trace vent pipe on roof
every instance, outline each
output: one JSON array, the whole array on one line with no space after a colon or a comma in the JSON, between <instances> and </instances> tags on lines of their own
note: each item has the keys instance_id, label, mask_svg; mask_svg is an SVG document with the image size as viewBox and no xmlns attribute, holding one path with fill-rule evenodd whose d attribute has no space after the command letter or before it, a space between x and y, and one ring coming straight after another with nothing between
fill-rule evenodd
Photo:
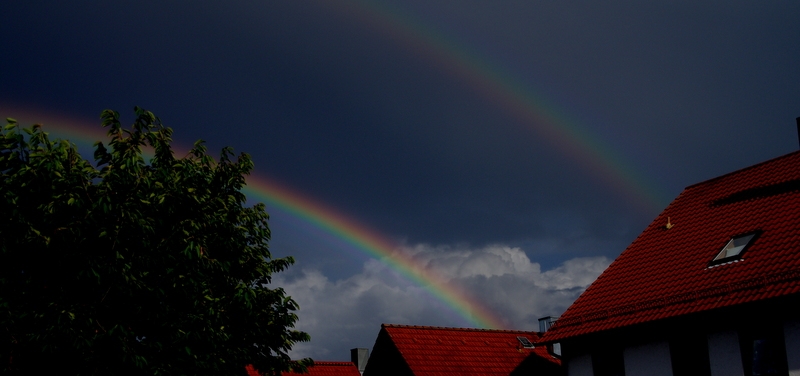
<instances>
[{"instance_id":1,"label":"vent pipe on roof","mask_svg":"<svg viewBox=\"0 0 800 376\"><path fill-rule=\"evenodd\" d=\"M558 318L557 316L546 316L538 319L539 325L539 332L543 333L548 331L553 324L555 323Z\"/></svg>"},{"instance_id":2,"label":"vent pipe on roof","mask_svg":"<svg viewBox=\"0 0 800 376\"><path fill-rule=\"evenodd\" d=\"M363 375L369 356L369 350L366 348L354 348L350 350L351 354L351 362L355 364L361 374Z\"/></svg>"},{"instance_id":3,"label":"vent pipe on roof","mask_svg":"<svg viewBox=\"0 0 800 376\"><path fill-rule=\"evenodd\" d=\"M797 117L796 119L798 134L798 139L800 142L800 117Z\"/></svg>"}]
</instances>

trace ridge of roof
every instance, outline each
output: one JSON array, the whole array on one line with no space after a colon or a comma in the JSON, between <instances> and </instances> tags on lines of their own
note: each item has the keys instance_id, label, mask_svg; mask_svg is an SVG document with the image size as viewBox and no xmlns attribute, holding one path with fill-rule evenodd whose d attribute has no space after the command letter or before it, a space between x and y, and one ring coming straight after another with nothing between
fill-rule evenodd
<instances>
[{"instance_id":1,"label":"ridge of roof","mask_svg":"<svg viewBox=\"0 0 800 376\"><path fill-rule=\"evenodd\" d=\"M733 175L749 170L758 168L766 164L772 163L776 161L781 159L788 158L796 154L800 153L800 149L796 151L792 152L772 158L768 160L760 162L759 163L742 168L711 178L689 185L684 188L686 190L702 185L726 178Z\"/></svg>"},{"instance_id":2,"label":"ridge of roof","mask_svg":"<svg viewBox=\"0 0 800 376\"><path fill-rule=\"evenodd\" d=\"M451 327L432 326L412 325L392 324L382 323L380 327L385 328L417 329L440 330L458 331L471 332L480 332L503 333L527 333L540 334L540 332L534 331L519 330L503 329L493 329L473 328Z\"/></svg>"},{"instance_id":3,"label":"ridge of roof","mask_svg":"<svg viewBox=\"0 0 800 376\"><path fill-rule=\"evenodd\" d=\"M317 366L342 366L349 367L354 365L354 363L346 361L314 361L314 365Z\"/></svg>"},{"instance_id":4,"label":"ridge of roof","mask_svg":"<svg viewBox=\"0 0 800 376\"><path fill-rule=\"evenodd\" d=\"M307 367L307 373L304 375L315 376L360 376L357 366L353 362L339 361L315 361L312 366ZM251 364L245 367L248 376L262 376ZM299 375L293 371L282 372L283 376Z\"/></svg>"}]
</instances>

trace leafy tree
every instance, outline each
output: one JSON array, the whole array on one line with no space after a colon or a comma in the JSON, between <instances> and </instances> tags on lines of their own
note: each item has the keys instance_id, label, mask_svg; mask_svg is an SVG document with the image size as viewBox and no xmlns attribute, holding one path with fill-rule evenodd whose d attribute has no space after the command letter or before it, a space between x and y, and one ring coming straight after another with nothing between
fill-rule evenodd
<instances>
[{"instance_id":1,"label":"leafy tree","mask_svg":"<svg viewBox=\"0 0 800 376\"><path fill-rule=\"evenodd\" d=\"M223 149L218 162L208 155L200 140L186 156L176 159L170 146L172 131L150 112L135 107L137 118L130 129L123 129L117 112L106 110L101 116L103 126L108 128L109 148L99 142L95 144L95 166L79 155L74 144L64 141L51 141L40 125L23 129L11 118L0 134L0 348L0 369L19 374L147 374L164 375L243 374L248 363L267 375L312 364L310 359L292 363L287 354L293 344L310 339L307 334L293 329L298 305L279 288L268 288L271 274L283 270L293 263L292 257L272 259L267 245L270 236L264 204L245 208L244 178L254 167L249 155L243 153L233 162L231 148ZM142 151L151 149L154 156L147 161Z\"/></svg>"}]
</instances>

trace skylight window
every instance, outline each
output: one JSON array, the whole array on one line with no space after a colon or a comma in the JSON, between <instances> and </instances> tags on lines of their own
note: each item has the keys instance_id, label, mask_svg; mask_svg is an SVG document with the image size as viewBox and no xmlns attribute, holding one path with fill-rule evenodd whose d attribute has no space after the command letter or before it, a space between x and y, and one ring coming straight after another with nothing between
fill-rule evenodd
<instances>
[{"instance_id":1,"label":"skylight window","mask_svg":"<svg viewBox=\"0 0 800 376\"><path fill-rule=\"evenodd\" d=\"M524 348L533 348L534 346L532 342L526 337L522 336L517 336L518 341L519 341Z\"/></svg>"},{"instance_id":2,"label":"skylight window","mask_svg":"<svg viewBox=\"0 0 800 376\"><path fill-rule=\"evenodd\" d=\"M731 238L723 248L712 261L710 265L715 265L737 260L741 259L742 255L758 234L758 232L752 232Z\"/></svg>"}]
</instances>

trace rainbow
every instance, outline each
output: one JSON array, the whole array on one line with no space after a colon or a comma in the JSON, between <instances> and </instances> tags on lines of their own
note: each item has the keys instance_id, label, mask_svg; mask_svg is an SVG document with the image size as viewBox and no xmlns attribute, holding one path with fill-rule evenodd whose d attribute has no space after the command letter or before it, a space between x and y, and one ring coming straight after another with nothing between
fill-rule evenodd
<instances>
[{"instance_id":1,"label":"rainbow","mask_svg":"<svg viewBox=\"0 0 800 376\"><path fill-rule=\"evenodd\" d=\"M612 150L601 142L597 135L593 135L532 90L522 85L520 81L501 71L498 66L476 56L441 33L420 23L396 8L390 8L388 2L380 1L354 0L323 3L329 8L343 13L379 33L385 35L436 65L459 81L465 82L489 102L494 104L538 135L546 139L565 154L583 166L587 172L593 175L626 199L634 203L644 214L651 215L662 210L670 200L670 196L665 194L658 188L647 183L646 179Z\"/></svg>"},{"instance_id":2,"label":"rainbow","mask_svg":"<svg viewBox=\"0 0 800 376\"><path fill-rule=\"evenodd\" d=\"M243 190L250 198L255 197L309 223L342 240L364 253L381 261L416 284L422 287L473 325L482 328L504 329L506 326L502 320L458 286L449 283L444 279L429 271L408 255L398 250L395 244L380 234L328 207L275 182L252 174L247 180L247 187Z\"/></svg>"},{"instance_id":3,"label":"rainbow","mask_svg":"<svg viewBox=\"0 0 800 376\"><path fill-rule=\"evenodd\" d=\"M600 140L534 92L493 65L469 53L444 35L417 22L397 10L378 2L354 1L322 3L327 7L340 11L412 50L440 67L455 78L468 84L486 99L506 112L529 130L546 139L568 156L579 163L591 174L649 215L662 209L670 199L655 187L646 184L646 180L604 144ZM254 175L249 178L245 193L264 201L342 240L365 254L379 259L431 293L475 326L486 328L504 328L503 322L465 292L428 272L410 257L396 250L395 245L379 234L310 198L260 176ZM106 137L100 128L92 132L78 121L40 111L24 111L18 106L13 106L14 111L0 107L2 114L17 114L19 120L31 119L57 127L47 129L56 136L69 139L88 152L92 141Z\"/></svg>"},{"instance_id":4,"label":"rainbow","mask_svg":"<svg viewBox=\"0 0 800 376\"><path fill-rule=\"evenodd\" d=\"M364 254L377 259L425 290L444 304L471 325L480 328L502 329L506 327L505 322L464 290L429 271L408 255L399 251L397 245L384 236L341 213L295 190L256 174L251 174L246 181L246 186L243 190L249 201L255 199L312 225L316 228L334 236ZM91 153L94 142L107 139L104 129L99 126L89 126L89 121L74 118L46 111L39 111L19 106L4 106L0 103L0 114L15 118L23 126L36 122L44 124L44 130L56 138L67 139L76 144L82 153ZM178 146L173 149L184 151L190 149Z\"/></svg>"}]
</instances>

